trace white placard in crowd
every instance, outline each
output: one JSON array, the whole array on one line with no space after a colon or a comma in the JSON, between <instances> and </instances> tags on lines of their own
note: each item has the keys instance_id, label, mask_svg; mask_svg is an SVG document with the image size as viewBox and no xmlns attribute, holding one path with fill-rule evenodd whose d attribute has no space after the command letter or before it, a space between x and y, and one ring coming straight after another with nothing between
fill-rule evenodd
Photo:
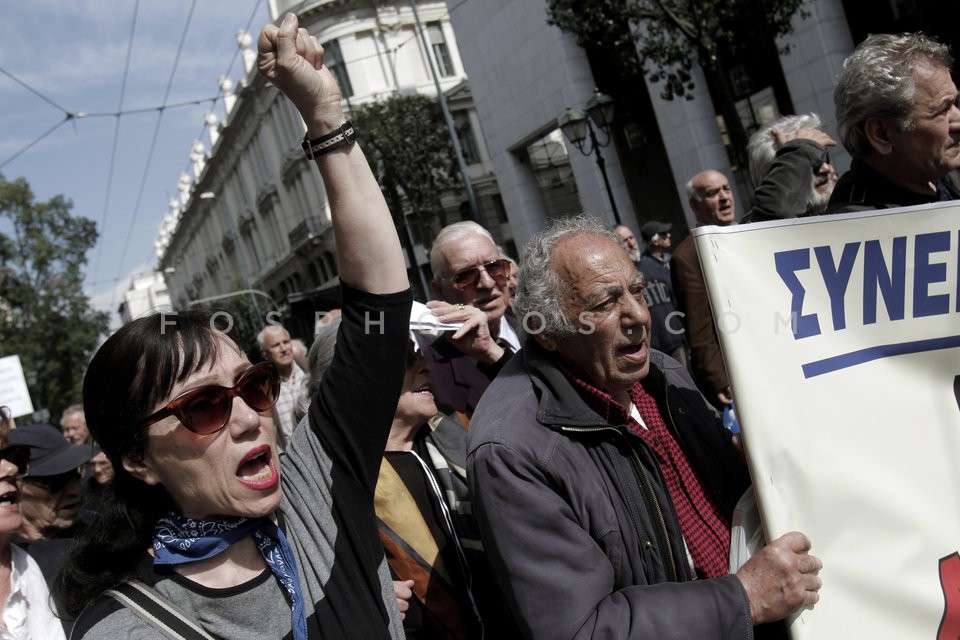
<instances>
[{"instance_id":1,"label":"white placard in crowd","mask_svg":"<svg viewBox=\"0 0 960 640\"><path fill-rule=\"evenodd\" d=\"M0 358L0 405L6 405L11 411L13 417L32 414L34 410L24 376L19 356L13 355Z\"/></svg>"},{"instance_id":2,"label":"white placard in crowd","mask_svg":"<svg viewBox=\"0 0 960 640\"><path fill-rule=\"evenodd\" d=\"M799 529L812 539L814 553L823 560L821 601L791 620L793 640L868 638L942 640L960 637L960 383L960 206L947 204L749 225L700 228L695 234L768 539Z\"/></svg>"}]
</instances>

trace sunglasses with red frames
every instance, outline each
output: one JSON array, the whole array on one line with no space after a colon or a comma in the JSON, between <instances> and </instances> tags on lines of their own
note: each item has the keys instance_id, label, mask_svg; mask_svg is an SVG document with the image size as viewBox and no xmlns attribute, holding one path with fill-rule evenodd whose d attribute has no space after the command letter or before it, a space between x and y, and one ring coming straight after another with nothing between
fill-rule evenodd
<instances>
[{"instance_id":1,"label":"sunglasses with red frames","mask_svg":"<svg viewBox=\"0 0 960 640\"><path fill-rule=\"evenodd\" d=\"M487 273L500 287L505 284L507 275L509 270L509 261L505 259L497 259L482 264L464 269L457 272L452 276L440 279L445 280L450 280L456 289L462 290L468 287L476 286L481 276L481 271Z\"/></svg>"},{"instance_id":2,"label":"sunglasses with red frames","mask_svg":"<svg viewBox=\"0 0 960 640\"><path fill-rule=\"evenodd\" d=\"M277 402L280 386L280 378L274 362L262 362L247 369L237 380L236 384L230 388L217 385L206 385L187 390L177 396L164 407L141 421L140 425L150 425L172 415L176 417L185 428L199 435L211 435L223 429L230 419L234 397L239 396L249 406L257 412L270 410Z\"/></svg>"},{"instance_id":3,"label":"sunglasses with red frames","mask_svg":"<svg viewBox=\"0 0 960 640\"><path fill-rule=\"evenodd\" d=\"M11 445L0 449L0 460L5 460L10 462L16 466L18 475L23 475L28 470L30 459L30 450L29 446L23 445Z\"/></svg>"}]
</instances>

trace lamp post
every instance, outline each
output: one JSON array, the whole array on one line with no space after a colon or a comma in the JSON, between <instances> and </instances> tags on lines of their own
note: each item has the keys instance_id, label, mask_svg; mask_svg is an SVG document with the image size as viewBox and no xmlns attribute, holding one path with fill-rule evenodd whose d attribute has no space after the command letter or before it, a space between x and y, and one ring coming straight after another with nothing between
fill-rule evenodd
<instances>
[{"instance_id":1,"label":"lamp post","mask_svg":"<svg viewBox=\"0 0 960 640\"><path fill-rule=\"evenodd\" d=\"M612 125L615 105L614 99L595 88L593 95L586 105L586 114L581 110L568 107L557 122L566 138L585 156L595 155L597 164L602 176L616 224L621 224L619 213L609 181L603 156L600 149L608 145L612 139L610 130ZM594 125L605 135L605 141L601 143L598 139Z\"/></svg>"},{"instance_id":2,"label":"lamp post","mask_svg":"<svg viewBox=\"0 0 960 640\"><path fill-rule=\"evenodd\" d=\"M435 87L437 96L453 147L467 196L471 220L485 226L481 218L472 183L452 117L448 107L445 95L442 90L437 71L435 67L428 40L420 20L416 0L410 0L410 4L422 44L424 48L424 52Z\"/></svg>"}]
</instances>

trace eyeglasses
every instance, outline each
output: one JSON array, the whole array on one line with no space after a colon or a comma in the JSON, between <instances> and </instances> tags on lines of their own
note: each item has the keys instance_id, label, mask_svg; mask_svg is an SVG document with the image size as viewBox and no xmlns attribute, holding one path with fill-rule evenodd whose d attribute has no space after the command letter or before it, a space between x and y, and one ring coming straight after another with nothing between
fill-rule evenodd
<instances>
[{"instance_id":1,"label":"eyeglasses","mask_svg":"<svg viewBox=\"0 0 960 640\"><path fill-rule=\"evenodd\" d=\"M23 475L27 471L30 459L30 451L28 446L24 445L11 445L0 449L0 460L5 460L10 462L16 466L18 475Z\"/></svg>"},{"instance_id":2,"label":"eyeglasses","mask_svg":"<svg viewBox=\"0 0 960 640\"><path fill-rule=\"evenodd\" d=\"M820 168L825 164L831 164L830 156L828 152L824 151L823 153L818 155L815 159L811 160L811 164L813 171L815 175L819 173Z\"/></svg>"},{"instance_id":3,"label":"eyeglasses","mask_svg":"<svg viewBox=\"0 0 960 640\"><path fill-rule=\"evenodd\" d=\"M32 477L28 475L24 477L24 482L44 489L50 493L58 493L62 491L73 481L81 479L81 474L79 469L75 469L64 473L50 476L42 476Z\"/></svg>"},{"instance_id":4,"label":"eyeglasses","mask_svg":"<svg viewBox=\"0 0 960 640\"><path fill-rule=\"evenodd\" d=\"M453 275L445 278L441 278L441 280L450 280L455 288L459 290L475 286L481 277L481 271L487 273L500 287L505 284L509 266L509 261L505 259L496 259L477 266L470 267L457 272Z\"/></svg>"},{"instance_id":5,"label":"eyeglasses","mask_svg":"<svg viewBox=\"0 0 960 640\"><path fill-rule=\"evenodd\" d=\"M210 435L219 431L227 425L232 411L233 398L239 395L246 404L258 412L267 411L277 403L280 386L280 376L273 362L264 362L250 367L238 379L235 385L229 388L218 385L206 385L187 390L172 400L163 408L144 419L140 424L150 425L173 414L188 430L200 435Z\"/></svg>"}]
</instances>

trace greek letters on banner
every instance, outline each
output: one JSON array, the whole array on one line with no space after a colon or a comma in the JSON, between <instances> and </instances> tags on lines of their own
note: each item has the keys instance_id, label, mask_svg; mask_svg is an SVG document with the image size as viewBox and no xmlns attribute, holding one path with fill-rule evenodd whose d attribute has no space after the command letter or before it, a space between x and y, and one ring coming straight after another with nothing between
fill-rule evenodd
<instances>
[{"instance_id":1,"label":"greek letters on banner","mask_svg":"<svg viewBox=\"0 0 960 640\"><path fill-rule=\"evenodd\" d=\"M795 615L789 627L794 640L865 638L955 640L960 632L960 233L960 204L935 205L696 230L696 241L733 390L767 540L797 529L812 538L812 552L824 561L820 603Z\"/></svg>"}]
</instances>

